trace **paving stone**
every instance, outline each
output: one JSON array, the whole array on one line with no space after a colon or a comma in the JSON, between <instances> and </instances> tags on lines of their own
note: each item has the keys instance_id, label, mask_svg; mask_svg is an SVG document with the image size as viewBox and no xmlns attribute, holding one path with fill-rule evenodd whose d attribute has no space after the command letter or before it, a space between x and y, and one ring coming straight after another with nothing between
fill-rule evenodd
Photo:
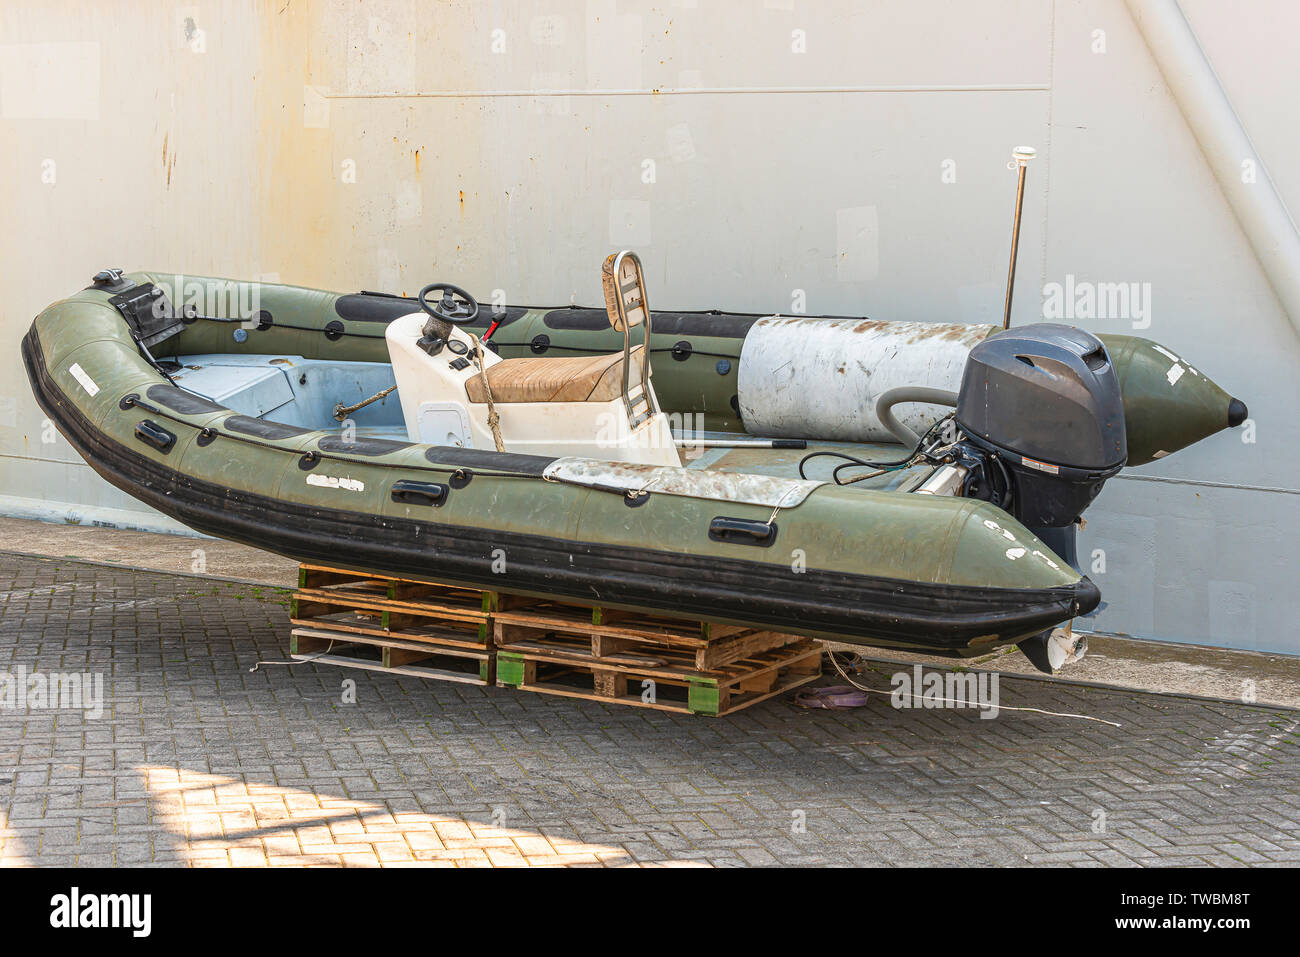
<instances>
[{"instance_id":1,"label":"paving stone","mask_svg":"<svg viewBox=\"0 0 1300 957\"><path fill-rule=\"evenodd\" d=\"M1300 858L1300 714L1003 678L1002 705L1092 715L1122 726L1007 710L991 721L964 711L894 710L884 696L853 712L807 712L775 699L724 719L708 719L306 664L252 666L285 658L288 628L283 594L270 588L0 553L0 577L8 589L0 610L0 671L86 671L103 674L103 713L0 710L0 863L118 866L814 866L850 864L1144 866L1295 866ZM339 702L344 677L357 681L357 705ZM866 678L887 691L888 675Z\"/></svg>"}]
</instances>

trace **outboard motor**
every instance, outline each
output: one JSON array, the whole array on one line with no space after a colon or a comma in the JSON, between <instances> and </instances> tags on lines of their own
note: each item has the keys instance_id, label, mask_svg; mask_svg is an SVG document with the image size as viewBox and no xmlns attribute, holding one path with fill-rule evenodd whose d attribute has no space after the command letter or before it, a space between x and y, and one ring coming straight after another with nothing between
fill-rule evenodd
<instances>
[{"instance_id":1,"label":"outboard motor","mask_svg":"<svg viewBox=\"0 0 1300 957\"><path fill-rule=\"evenodd\" d=\"M956 422L965 437L955 449L969 471L960 494L992 501L1035 531L1071 527L1104 486L1126 463L1127 445L1123 404L1118 379L1102 341L1089 333L1068 325L1040 323L993 334L971 350L957 401Z\"/></svg>"},{"instance_id":2,"label":"outboard motor","mask_svg":"<svg viewBox=\"0 0 1300 957\"><path fill-rule=\"evenodd\" d=\"M1096 336L1071 326L1042 323L996 333L972 349L963 376L954 419L964 436L952 450L968 471L960 494L989 500L1010 512L1080 573L1075 541L1077 520L1108 480L1120 471L1128 459L1123 403L1118 378L1104 345ZM1039 670L1049 674L1084 654L1087 640L1067 627L1049 630L1019 642L1020 649Z\"/></svg>"}]
</instances>

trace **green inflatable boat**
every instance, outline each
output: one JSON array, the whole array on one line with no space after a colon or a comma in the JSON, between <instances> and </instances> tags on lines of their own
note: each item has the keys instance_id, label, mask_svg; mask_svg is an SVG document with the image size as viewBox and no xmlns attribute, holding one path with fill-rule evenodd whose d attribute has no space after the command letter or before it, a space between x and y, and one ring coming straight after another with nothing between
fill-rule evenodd
<instances>
[{"instance_id":1,"label":"green inflatable boat","mask_svg":"<svg viewBox=\"0 0 1300 957\"><path fill-rule=\"evenodd\" d=\"M22 342L23 359L38 403L79 454L110 483L200 532L277 552L295 560L777 629L851 642L968 656L1016 642L1042 667L1057 665L1078 653L1062 626L1099 605L1098 587L1073 567L1073 529L1108 477L1242 422L1246 409L1183 359L1153 342L1046 324L1013 328L699 312L651 313L636 255L622 252L604 263L605 309L482 306L454 285L430 285L416 299L157 273L100 272L89 287L44 309Z\"/></svg>"}]
</instances>

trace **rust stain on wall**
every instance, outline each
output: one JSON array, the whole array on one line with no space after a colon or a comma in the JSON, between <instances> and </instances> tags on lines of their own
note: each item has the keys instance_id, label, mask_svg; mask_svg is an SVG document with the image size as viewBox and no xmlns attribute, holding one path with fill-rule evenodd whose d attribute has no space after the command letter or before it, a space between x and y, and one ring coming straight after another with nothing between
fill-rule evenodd
<instances>
[{"instance_id":1,"label":"rust stain on wall","mask_svg":"<svg viewBox=\"0 0 1300 957\"><path fill-rule=\"evenodd\" d=\"M306 127L304 113L305 87L330 90L329 60L310 55L321 34L325 11L316 4L287 5L281 0L262 0L258 10L260 75L257 89L259 128L264 134L257 137L259 181L255 185L261 215L258 224L263 271L278 274L281 281L330 288L339 284L329 279L332 263L330 247L340 241L354 242L350 230L338 228L341 183L340 163L356 156L336 156L334 128L340 111L331 104L327 127Z\"/></svg>"},{"instance_id":2,"label":"rust stain on wall","mask_svg":"<svg viewBox=\"0 0 1300 957\"><path fill-rule=\"evenodd\" d=\"M435 17L402 17L402 4L285 4L283 0L257 0L259 40L257 192L264 271L278 273L280 281L328 289L417 287L447 274L431 275L429 270L478 268L477 283L497 282L497 256L469 264L456 253L456 242L465 231L457 216L468 218L468 198L483 194L482 183L495 175L480 148L483 112L449 97L407 99L382 95L397 90L447 90L476 87L483 68L475 51L445 50L445 37L482 32L474 5L452 5ZM317 103L322 96L329 108L309 126L304 122L304 99ZM501 211L475 203L475 217L491 218ZM422 50L442 49L440 57L425 57Z\"/></svg>"},{"instance_id":3,"label":"rust stain on wall","mask_svg":"<svg viewBox=\"0 0 1300 957\"><path fill-rule=\"evenodd\" d=\"M170 188L176 156L175 152L169 153L169 132L165 132L162 144L161 156L163 168L165 175L166 187Z\"/></svg>"}]
</instances>

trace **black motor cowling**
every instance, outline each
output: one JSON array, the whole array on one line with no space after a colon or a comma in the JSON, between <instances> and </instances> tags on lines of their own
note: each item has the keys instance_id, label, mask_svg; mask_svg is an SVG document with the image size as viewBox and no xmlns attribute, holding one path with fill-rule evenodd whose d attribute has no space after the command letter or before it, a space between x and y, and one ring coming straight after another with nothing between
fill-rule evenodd
<instances>
[{"instance_id":1,"label":"black motor cowling","mask_svg":"<svg viewBox=\"0 0 1300 957\"><path fill-rule=\"evenodd\" d=\"M1121 392L1115 370L1102 342L1091 334L1067 325L1040 323L996 333L972 349L964 371L955 420L966 437L967 455L978 467L972 469L973 484L965 493L997 502L1030 528L1060 528L1073 523L1111 477L1125 465L1127 444Z\"/></svg>"}]
</instances>

